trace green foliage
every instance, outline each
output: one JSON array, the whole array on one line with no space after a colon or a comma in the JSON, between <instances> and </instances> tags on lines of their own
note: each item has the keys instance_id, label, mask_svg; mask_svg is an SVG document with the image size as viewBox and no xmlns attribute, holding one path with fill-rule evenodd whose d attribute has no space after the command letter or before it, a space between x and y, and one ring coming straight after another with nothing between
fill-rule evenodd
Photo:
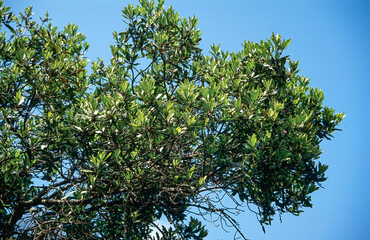
<instances>
[{"instance_id":1,"label":"green foliage","mask_svg":"<svg viewBox=\"0 0 370 240\"><path fill-rule=\"evenodd\" d=\"M204 227L199 220L196 219L192 217L187 225L184 225L176 226L176 230L171 227L167 228L163 225L160 229L157 225L156 227L158 231L154 234L156 235L149 238L152 240L163 240L174 239L172 240L189 239L200 240L205 238L208 234ZM181 238L178 237L180 234Z\"/></svg>"},{"instance_id":2,"label":"green foliage","mask_svg":"<svg viewBox=\"0 0 370 240\"><path fill-rule=\"evenodd\" d=\"M310 80L298 74L298 64L282 53L290 42L273 33L270 39L258 43L246 42L238 53L223 52L220 47L213 45L209 56L203 55L199 45L201 33L196 27L197 18L180 18L172 8L164 9L164 1L141 0L139 6L128 5L122 12L127 26L127 31L112 33L116 44L111 46L112 56L109 64L99 60L91 64L91 75L87 69L87 59L83 56L89 46L75 25L68 25L62 31L50 25L48 15L38 23L31 18L32 8L28 8L17 17L0 1L1 34L0 39L0 202L0 236L4 238L133 239L203 239L208 234L198 219L186 217L192 212L206 218L210 214L217 215L220 221L228 221L243 238L242 230L232 217L238 210L239 204L254 205L256 214L262 226L270 223L276 213L300 214L303 207L311 207L311 195L325 179L326 166L317 160L322 152L318 144L325 138L329 140L344 115L322 105L324 97L322 91L308 86ZM171 228L157 226L157 221L164 216L172 224ZM236 206L224 206L221 194L235 201Z\"/></svg>"}]
</instances>

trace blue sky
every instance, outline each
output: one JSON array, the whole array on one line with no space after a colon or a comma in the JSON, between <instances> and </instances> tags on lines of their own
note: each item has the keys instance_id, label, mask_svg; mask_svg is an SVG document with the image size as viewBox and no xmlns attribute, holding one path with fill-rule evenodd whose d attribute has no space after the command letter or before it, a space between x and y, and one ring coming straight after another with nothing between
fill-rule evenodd
<instances>
[{"instance_id":1,"label":"blue sky","mask_svg":"<svg viewBox=\"0 0 370 240\"><path fill-rule=\"evenodd\" d=\"M172 5L183 17L195 15L199 20L199 26L203 33L201 47L208 51L212 43L220 43L223 50L239 51L244 40L258 41L268 38L273 31L293 40L286 52L295 60L300 59L301 74L312 79L310 85L323 90L325 94L324 104L348 115L339 127L344 131L335 133L333 141L327 141L322 144L324 152L320 160L330 166L327 172L328 179L324 184L325 188L313 194L313 209L308 209L299 217L283 215L281 224L278 216L271 226L266 228L266 234L263 233L253 214L247 212L237 217L246 236L251 239L270 239L274 240L291 239L308 240L341 239L370 239L370 182L368 177L370 168L367 151L370 147L368 140L370 133L367 123L369 119L370 87L369 71L370 65L370 46L369 42L370 32L370 2L362 0L207 0L166 0L166 6ZM35 16L41 16L45 11L49 11L53 24L62 27L69 22L77 24L91 46L88 58L93 60L99 57L109 61L110 55L109 44L113 43L111 32L124 30L125 26L122 21L121 10L128 3L138 3L132 0L67 0L61 1L39 0L5 0L5 4L17 12L29 5L34 5ZM209 226L209 240L232 239L234 232L226 233L222 230Z\"/></svg>"}]
</instances>

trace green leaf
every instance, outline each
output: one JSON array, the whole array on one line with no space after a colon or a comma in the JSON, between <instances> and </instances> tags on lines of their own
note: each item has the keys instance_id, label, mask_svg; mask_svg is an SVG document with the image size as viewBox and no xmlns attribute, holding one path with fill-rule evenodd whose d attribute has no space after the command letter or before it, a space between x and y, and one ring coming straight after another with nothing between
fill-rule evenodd
<instances>
[{"instance_id":1,"label":"green leaf","mask_svg":"<svg viewBox=\"0 0 370 240\"><path fill-rule=\"evenodd\" d=\"M8 23L4 22L2 23L10 30L12 34L17 35L17 33L12 26L11 27Z\"/></svg>"},{"instance_id":2,"label":"green leaf","mask_svg":"<svg viewBox=\"0 0 370 240\"><path fill-rule=\"evenodd\" d=\"M257 140L256 134L255 133L251 136L250 136L248 141L249 145L253 148L256 146Z\"/></svg>"},{"instance_id":3,"label":"green leaf","mask_svg":"<svg viewBox=\"0 0 370 240\"><path fill-rule=\"evenodd\" d=\"M130 154L133 159L135 159L137 155L137 151L132 151Z\"/></svg>"},{"instance_id":4,"label":"green leaf","mask_svg":"<svg viewBox=\"0 0 370 240\"><path fill-rule=\"evenodd\" d=\"M15 158L18 158L20 154L21 151L18 149L15 153Z\"/></svg>"},{"instance_id":5,"label":"green leaf","mask_svg":"<svg viewBox=\"0 0 370 240\"><path fill-rule=\"evenodd\" d=\"M180 134L182 130L180 127L178 127L176 128L177 134Z\"/></svg>"},{"instance_id":6,"label":"green leaf","mask_svg":"<svg viewBox=\"0 0 370 240\"><path fill-rule=\"evenodd\" d=\"M177 159L173 159L173 161L172 162L175 167L179 165L181 161L181 159L179 158Z\"/></svg>"},{"instance_id":7,"label":"green leaf","mask_svg":"<svg viewBox=\"0 0 370 240\"><path fill-rule=\"evenodd\" d=\"M202 185L205 180L206 180L207 176L203 176L205 177L200 178L198 183L200 184L198 185Z\"/></svg>"}]
</instances>

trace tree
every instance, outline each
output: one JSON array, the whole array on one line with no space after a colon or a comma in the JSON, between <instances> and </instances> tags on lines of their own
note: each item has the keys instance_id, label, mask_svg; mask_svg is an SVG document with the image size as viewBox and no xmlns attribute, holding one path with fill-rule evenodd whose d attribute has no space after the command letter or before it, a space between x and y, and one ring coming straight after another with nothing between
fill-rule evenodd
<instances>
[{"instance_id":1,"label":"tree","mask_svg":"<svg viewBox=\"0 0 370 240\"><path fill-rule=\"evenodd\" d=\"M290 42L273 33L270 39L258 43L244 42L242 49L236 53L220 50L220 46L213 45L209 56L203 55L199 45L201 33L196 27L197 18L180 18L173 8L164 9L164 0L155 1L141 0L138 6L129 5L122 11L127 27L126 31L112 34L116 44L111 46L112 58L108 64L100 60L91 63L91 72L84 54L89 46L75 25L68 25L61 31L51 25L48 14L37 23L31 17L32 7L16 17L0 0L1 33L0 38L0 165L0 234L1 238L30 239L36 238L75 239L161 239L159 235L149 234L155 230L163 234L162 239L203 239L208 233L197 217L204 218L231 224L240 236L244 237L239 225L233 218L241 204L248 206L257 216L262 226L270 224L275 214L288 212L298 216L304 207L311 207L311 195L325 179L326 166L317 160L321 153L320 144L323 139L330 139L344 115L322 105L324 97L322 91L308 86L309 79L298 75L298 63L282 53ZM173 228L157 227L157 220L165 216ZM222 196L232 199L235 205L225 207Z\"/></svg>"}]
</instances>

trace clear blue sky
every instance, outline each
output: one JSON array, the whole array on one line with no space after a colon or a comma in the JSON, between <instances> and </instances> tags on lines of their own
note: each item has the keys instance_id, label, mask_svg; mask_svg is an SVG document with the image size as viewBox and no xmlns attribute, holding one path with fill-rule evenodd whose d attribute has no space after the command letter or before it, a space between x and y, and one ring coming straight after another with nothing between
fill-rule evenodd
<instances>
[{"instance_id":1,"label":"clear blue sky","mask_svg":"<svg viewBox=\"0 0 370 240\"><path fill-rule=\"evenodd\" d=\"M340 126L344 132L336 132L334 141L324 142L322 147L325 151L320 160L330 166L327 172L328 179L324 184L325 188L313 194L313 209L308 209L299 217L283 215L281 224L277 216L271 227L267 227L266 235L263 233L253 214L246 212L238 217L246 236L253 240L267 239L277 240L296 239L300 240L355 239L370 239L370 160L366 151L370 148L369 138L370 134L368 123L369 119L370 87L369 81L370 57L370 2L362 0L218 0L167 0L166 5L172 5L184 17L195 15L199 20L199 26L203 33L201 47L208 51L211 43L220 43L223 50L239 51L244 40L258 41L269 37L272 31L292 40L287 52L292 58L300 61L301 74L311 78L311 85L323 89L326 98L324 103L340 112L346 112L347 116ZM110 58L109 44L113 43L111 32L115 30L121 31L125 28L120 11L128 3L138 3L132 0L65 0L61 1L39 0L5 0L5 5L10 6L17 12L29 5L34 5L35 16L40 16L47 10L53 19L53 24L61 27L70 22L77 24L86 35L91 47L88 57L93 60L100 56L106 60ZM233 233L226 233L219 229L210 227L209 240L228 239L233 238Z\"/></svg>"}]
</instances>

